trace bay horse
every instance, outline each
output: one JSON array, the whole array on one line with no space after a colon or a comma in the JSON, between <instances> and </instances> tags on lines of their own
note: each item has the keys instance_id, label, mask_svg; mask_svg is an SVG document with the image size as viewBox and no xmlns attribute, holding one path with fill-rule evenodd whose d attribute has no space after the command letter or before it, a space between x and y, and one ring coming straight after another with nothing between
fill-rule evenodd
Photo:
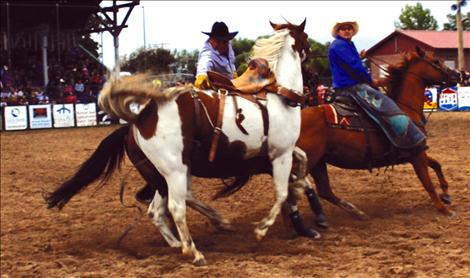
<instances>
[{"instance_id":1,"label":"bay horse","mask_svg":"<svg viewBox=\"0 0 470 278\"><path fill-rule=\"evenodd\" d=\"M190 235L186 222L186 200L190 197L192 169L198 166L190 159L194 152L202 152L206 158L210 152L212 139L215 134L219 133L220 137L212 165L228 165L227 161L252 161L258 158L269 158L276 195L276 200L268 215L260 221L255 229L256 239L261 240L275 220L288 194L288 181L292 166L294 148L300 132L300 107L287 100L281 93L286 91L300 97L303 87L301 68L301 63L309 51L304 21L301 25L285 24L271 24L275 32L270 38L257 40L258 48L254 48L255 56L266 58L278 84L277 91L267 93L265 100L261 101L267 109L269 125L268 130L258 105L238 96L225 97L225 107L223 114L218 116L220 109L221 95L224 91L199 91L190 86L181 86L160 90L153 85L151 76L139 75L110 80L100 93L99 104L112 116L126 120L130 124L128 130L121 128L108 137L109 141L117 150L113 150L110 160L100 159L99 152L95 152L90 159L86 161L75 175L53 192L44 196L49 208L55 207L62 208L73 196L103 173L107 178L122 159L123 151L123 134L130 132L128 138L134 142L163 177L167 185L167 196L157 190L147 212L171 246L181 246L183 254L192 254L194 265L206 265L203 254L196 247ZM179 234L180 242L166 226L165 219L168 207ZM235 122L235 112L239 110L243 111L245 134ZM143 108L136 114L129 107L130 103L139 103ZM96 164L101 166L89 176L86 170ZM213 124L220 120L224 123L219 129ZM101 151L110 148L102 146ZM196 109L204 111L196 114ZM103 140L100 146L107 143Z\"/></svg>"},{"instance_id":2,"label":"bay horse","mask_svg":"<svg viewBox=\"0 0 470 278\"><path fill-rule=\"evenodd\" d=\"M378 130L367 132L341 128L328 123L326 113L327 105L304 108L301 115L302 120L301 131L297 146L304 150L308 157L308 169L315 182L319 196L337 206L362 218L369 218L366 214L350 203L337 197L331 189L326 166L327 163L345 169L370 169L404 163L411 163L415 172L434 204L437 210L450 217L455 215L443 202L450 203L450 197L448 193L448 185L444 178L439 162L427 155L425 148L416 150L401 157L397 156L398 152L394 150L390 142L384 134ZM448 83L455 84L459 77L459 73L448 68L438 60L428 55L424 51L417 47L415 51L410 52L403 56L401 63L396 66L390 67L388 81L389 87L387 94L409 117L421 130L425 132L425 120L423 112L425 87L433 85ZM431 181L428 170L428 165L435 170L440 182L440 186L443 192L439 198Z\"/></svg>"}]
</instances>

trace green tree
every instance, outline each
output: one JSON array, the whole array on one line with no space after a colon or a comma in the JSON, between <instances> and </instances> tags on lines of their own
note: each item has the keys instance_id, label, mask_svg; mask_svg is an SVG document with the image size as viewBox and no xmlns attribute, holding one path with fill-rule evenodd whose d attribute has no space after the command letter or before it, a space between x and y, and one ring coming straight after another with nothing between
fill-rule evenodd
<instances>
[{"instance_id":1,"label":"green tree","mask_svg":"<svg viewBox=\"0 0 470 278\"><path fill-rule=\"evenodd\" d=\"M176 60L174 65L176 72L187 73L196 75L197 66L197 63L199 52L198 50L194 50L191 52L189 52L185 49L181 50L183 51L178 51L175 49L172 54L175 58L175 60Z\"/></svg>"},{"instance_id":2,"label":"green tree","mask_svg":"<svg viewBox=\"0 0 470 278\"><path fill-rule=\"evenodd\" d=\"M161 48L149 48L145 49L142 47L135 51L130 54L129 57L125 56L122 59L121 66L122 70L126 71L135 72L150 72L156 74L169 73L171 64L175 63L176 60L169 50Z\"/></svg>"},{"instance_id":3,"label":"green tree","mask_svg":"<svg viewBox=\"0 0 470 278\"><path fill-rule=\"evenodd\" d=\"M406 30L437 30L438 24L435 18L431 14L430 10L424 8L419 2L414 6L407 5L401 10L401 14L399 17L399 22L395 22L395 27L399 29Z\"/></svg>"},{"instance_id":4,"label":"green tree","mask_svg":"<svg viewBox=\"0 0 470 278\"><path fill-rule=\"evenodd\" d=\"M454 14L447 14L447 18L448 22L446 23L444 23L443 30L457 30L456 23L456 15ZM470 12L465 13L467 14L462 14L462 20L463 30L468 31L470 31Z\"/></svg>"},{"instance_id":5,"label":"green tree","mask_svg":"<svg viewBox=\"0 0 470 278\"><path fill-rule=\"evenodd\" d=\"M232 40L232 46L234 50L235 56L235 66L237 70L238 75L240 75L246 70L247 66L248 59L252 48L256 41L244 38L236 38Z\"/></svg>"}]
</instances>

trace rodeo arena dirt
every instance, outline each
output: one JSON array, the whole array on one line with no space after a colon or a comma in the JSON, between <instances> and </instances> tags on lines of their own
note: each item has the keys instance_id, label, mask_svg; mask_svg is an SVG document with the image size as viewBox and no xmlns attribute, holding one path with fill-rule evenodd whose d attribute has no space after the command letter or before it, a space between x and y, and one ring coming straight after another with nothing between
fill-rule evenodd
<instances>
[{"instance_id":1,"label":"rodeo arena dirt","mask_svg":"<svg viewBox=\"0 0 470 278\"><path fill-rule=\"evenodd\" d=\"M91 155L103 138L117 128L116 126L44 130L1 132L1 277L274 277L469 277L470 273L470 148L470 112L434 112L429 119L428 128L429 155L440 161L449 184L452 201L451 209L457 213L457 218L450 219L440 214L434 207L415 174L410 164L367 171L346 170L328 166L333 188L338 195L355 204L370 216L369 220L360 220L322 200L330 225L329 229L319 229L322 238L315 240L295 236L292 228L279 218L262 242L257 242L253 233L253 223L266 214L274 198L270 175L255 176L247 186L228 198L212 201L212 197L222 184L218 179L193 178L194 195L215 208L234 224L236 232L218 232L203 216L188 209L188 224L197 245L207 258L208 266L194 267L189 258L182 257L180 249L170 248L146 215L133 208L126 208L121 205L119 195L121 183L125 183L124 204L137 206L146 212L146 207L136 201L134 195L145 183L127 158L121 170L103 187L94 184L73 198L62 211L48 210L43 199L44 192L52 190L76 171L77 167ZM312 226L312 213L304 197L299 207L307 223ZM119 239L131 225L133 227L118 245ZM433 174L433 181L436 186L438 182Z\"/></svg>"}]
</instances>

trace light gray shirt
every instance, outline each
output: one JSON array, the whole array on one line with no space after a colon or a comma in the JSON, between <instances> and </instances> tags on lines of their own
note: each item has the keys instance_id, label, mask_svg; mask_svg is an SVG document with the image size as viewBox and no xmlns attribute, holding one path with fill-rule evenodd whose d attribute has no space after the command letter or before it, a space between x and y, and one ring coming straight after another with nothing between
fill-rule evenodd
<instances>
[{"instance_id":1,"label":"light gray shirt","mask_svg":"<svg viewBox=\"0 0 470 278\"><path fill-rule=\"evenodd\" d=\"M227 76L228 78L233 79L233 74L235 71L235 64L234 66L235 57L233 49L231 43L229 43L228 59L225 55L220 55L218 51L213 48L209 42L209 40L207 40L199 54L197 66L197 72L196 76L203 75L207 75L207 71L214 71L222 74Z\"/></svg>"}]
</instances>

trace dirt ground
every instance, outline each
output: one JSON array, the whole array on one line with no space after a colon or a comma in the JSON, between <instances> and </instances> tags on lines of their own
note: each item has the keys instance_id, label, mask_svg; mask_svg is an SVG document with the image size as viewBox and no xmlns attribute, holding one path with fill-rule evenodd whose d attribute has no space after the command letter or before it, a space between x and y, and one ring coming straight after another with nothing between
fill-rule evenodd
<instances>
[{"instance_id":1,"label":"dirt ground","mask_svg":"<svg viewBox=\"0 0 470 278\"><path fill-rule=\"evenodd\" d=\"M323 238L316 240L293 237L293 231L286 227L280 216L261 244L255 241L252 223L264 217L273 203L274 195L269 176L263 175L256 177L238 193L226 199L212 201L211 197L220 185L220 180L194 179L194 190L196 195L217 209L235 224L237 232L218 232L205 218L188 209L189 228L196 244L206 257L208 265L203 267L192 266L191 259L181 255L179 249L170 248L146 216L141 216L135 208L123 208L119 201L119 187L124 178L127 182L124 199L126 204L137 204L133 196L143 182L128 160L108 184L98 191L95 183L70 201L62 211L47 210L42 198L43 190L52 190L74 172L77 168L94 150L100 141L117 126L85 128L12 132L1 132L1 277L276 277L470 277L470 112L434 112L428 125L430 154L440 161L450 185L450 193L453 198L452 208L459 216L455 219L449 219L436 211L410 165L372 171L374 172L345 170L329 166L332 185L337 195L354 203L372 218L366 221L359 220L322 200L330 225L328 230L320 230ZM312 224L312 214L304 198L299 206L307 223ZM118 248L117 243L120 236L137 219L137 223ZM438 180L433 173L433 179L436 185Z\"/></svg>"}]
</instances>

